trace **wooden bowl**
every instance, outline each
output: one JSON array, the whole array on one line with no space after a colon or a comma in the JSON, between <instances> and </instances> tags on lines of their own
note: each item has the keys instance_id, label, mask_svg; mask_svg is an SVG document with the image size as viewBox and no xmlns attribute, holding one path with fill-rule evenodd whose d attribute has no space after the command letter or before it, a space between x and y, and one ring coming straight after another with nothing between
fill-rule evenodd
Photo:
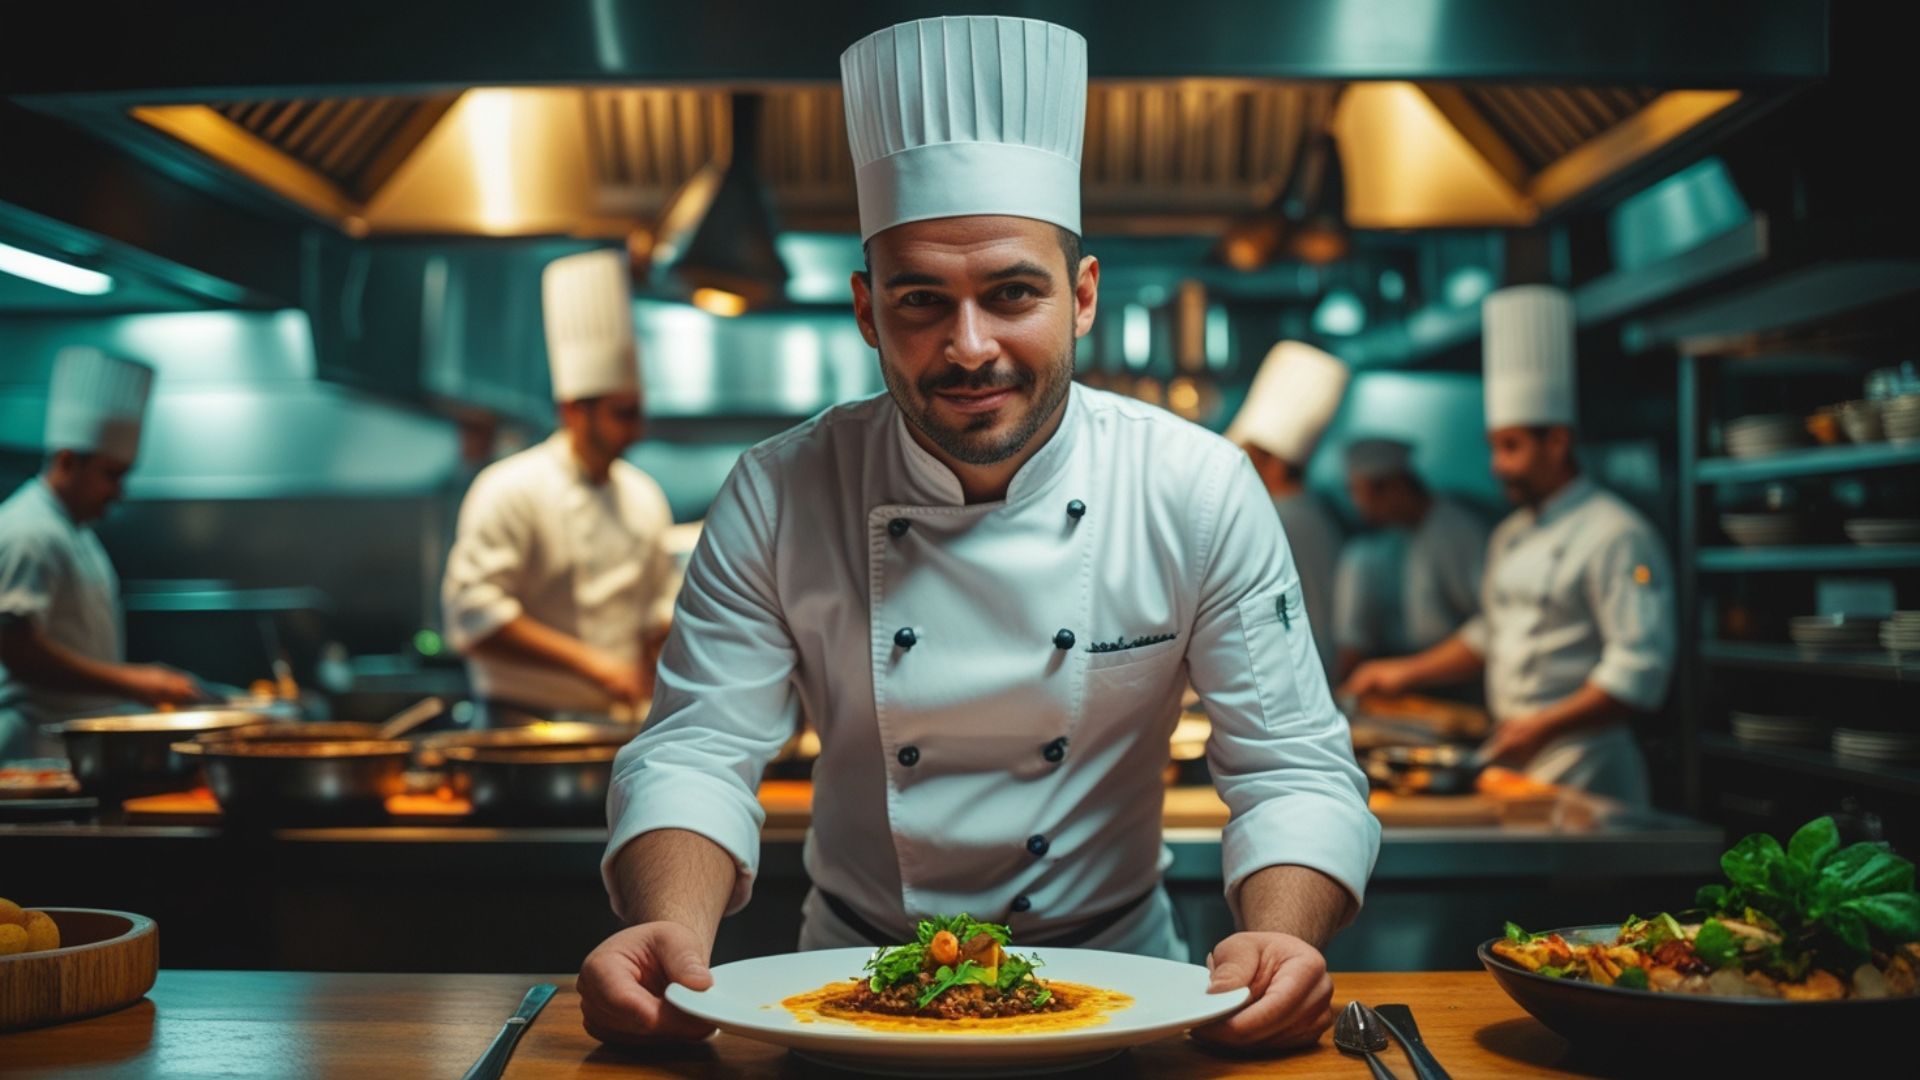
<instances>
[{"instance_id":1,"label":"wooden bowl","mask_svg":"<svg viewBox=\"0 0 1920 1080\"><path fill-rule=\"evenodd\" d=\"M153 985L158 971L158 938L156 922L146 916L106 910L75 908L43 908L60 929L62 948L0 957L0 1032L46 1026L117 1010L139 1001Z\"/></svg>"}]
</instances>

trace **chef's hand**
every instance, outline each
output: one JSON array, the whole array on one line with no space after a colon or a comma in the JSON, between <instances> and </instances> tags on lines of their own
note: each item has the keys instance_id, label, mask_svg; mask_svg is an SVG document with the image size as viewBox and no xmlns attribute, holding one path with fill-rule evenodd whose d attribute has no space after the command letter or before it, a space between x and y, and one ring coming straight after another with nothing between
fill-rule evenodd
<instances>
[{"instance_id":1,"label":"chef's hand","mask_svg":"<svg viewBox=\"0 0 1920 1080\"><path fill-rule=\"evenodd\" d=\"M604 654L597 654L589 663L588 675L614 702L632 706L637 704L649 695L646 681L638 664L631 662L625 662Z\"/></svg>"},{"instance_id":2,"label":"chef's hand","mask_svg":"<svg viewBox=\"0 0 1920 1080\"><path fill-rule=\"evenodd\" d=\"M128 697L150 706L198 704L214 700L212 696L193 676L162 665L126 665L120 671L121 686Z\"/></svg>"},{"instance_id":3,"label":"chef's hand","mask_svg":"<svg viewBox=\"0 0 1920 1080\"><path fill-rule=\"evenodd\" d=\"M1366 661L1358 665L1339 690L1340 694L1356 696L1372 694L1398 695L1406 692L1413 687L1413 669L1405 658Z\"/></svg>"},{"instance_id":4,"label":"chef's hand","mask_svg":"<svg viewBox=\"0 0 1920 1080\"><path fill-rule=\"evenodd\" d=\"M1305 940L1283 933L1241 932L1224 939L1207 958L1212 975L1209 993L1245 986L1250 989L1249 1002L1236 1013L1192 1032L1197 1040L1237 1048L1289 1049L1313 1045L1332 1024L1332 985L1322 954Z\"/></svg>"},{"instance_id":5,"label":"chef's hand","mask_svg":"<svg viewBox=\"0 0 1920 1080\"><path fill-rule=\"evenodd\" d=\"M1484 748L1489 761L1521 767L1525 766L1541 751L1552 736L1552 730L1536 715L1517 717L1497 723Z\"/></svg>"},{"instance_id":6,"label":"chef's hand","mask_svg":"<svg viewBox=\"0 0 1920 1080\"><path fill-rule=\"evenodd\" d=\"M576 981L586 1033L603 1042L630 1045L699 1041L715 1030L666 1003L665 994L668 984L676 982L693 990L707 990L713 983L707 964L709 950L692 931L676 922L660 921L633 926L609 937L587 957Z\"/></svg>"}]
</instances>

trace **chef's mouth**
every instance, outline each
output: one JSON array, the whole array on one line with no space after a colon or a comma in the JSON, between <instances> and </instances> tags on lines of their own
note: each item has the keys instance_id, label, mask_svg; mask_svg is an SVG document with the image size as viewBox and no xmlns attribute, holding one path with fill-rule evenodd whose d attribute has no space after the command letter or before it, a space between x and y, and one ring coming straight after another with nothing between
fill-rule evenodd
<instances>
[{"instance_id":1,"label":"chef's mouth","mask_svg":"<svg viewBox=\"0 0 1920 1080\"><path fill-rule=\"evenodd\" d=\"M1018 387L1009 385L982 389L936 391L933 396L955 411L971 414L990 412L1011 401L1018 391Z\"/></svg>"}]
</instances>

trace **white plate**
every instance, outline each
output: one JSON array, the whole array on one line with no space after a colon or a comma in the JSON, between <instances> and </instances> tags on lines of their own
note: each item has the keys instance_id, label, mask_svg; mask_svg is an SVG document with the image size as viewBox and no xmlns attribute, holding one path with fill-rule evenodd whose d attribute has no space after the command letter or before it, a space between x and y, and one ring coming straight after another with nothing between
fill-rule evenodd
<instances>
[{"instance_id":1,"label":"white plate","mask_svg":"<svg viewBox=\"0 0 1920 1080\"><path fill-rule=\"evenodd\" d=\"M666 990L669 1003L730 1033L791 1048L810 1058L853 1070L950 1076L986 1072L999 1076L1080 1067L1134 1046L1177 1034L1235 1011L1248 999L1246 988L1208 995L1209 971L1197 965L1099 950L1034 948L1044 962L1042 978L1084 984L1130 995L1134 1004L1109 1014L1103 1024L1066 1030L1013 1033L881 1031L823 1018L804 1024L780 1004L784 999L856 977L874 950L863 948L834 949L763 957L721 965L713 969L714 986L698 993L676 984ZM1013 952L1027 954L1016 942Z\"/></svg>"}]
</instances>

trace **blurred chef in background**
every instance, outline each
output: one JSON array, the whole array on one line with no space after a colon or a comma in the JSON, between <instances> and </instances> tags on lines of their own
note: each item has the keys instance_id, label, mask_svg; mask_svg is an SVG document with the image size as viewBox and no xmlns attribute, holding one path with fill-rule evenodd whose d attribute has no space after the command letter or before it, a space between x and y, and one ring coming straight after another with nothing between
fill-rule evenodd
<instances>
[{"instance_id":1,"label":"blurred chef in background","mask_svg":"<svg viewBox=\"0 0 1920 1080\"><path fill-rule=\"evenodd\" d=\"M667 629L677 582L675 561L664 541L673 520L660 485L620 456L643 434L643 404L626 257L615 250L598 250L558 259L543 274L543 302L553 390L561 426L548 440L490 465L475 478L462 507L442 589L450 643L466 655L475 697L486 724L507 723L510 715L547 717L581 714L634 718L652 695L652 660Z\"/></svg>"},{"instance_id":2,"label":"blurred chef in background","mask_svg":"<svg viewBox=\"0 0 1920 1080\"><path fill-rule=\"evenodd\" d=\"M34 744L37 725L135 702L151 706L185 704L209 697L194 677L164 666L125 664L118 577L91 525L122 497L124 478L135 463L153 372L149 367L86 347L69 347L56 357L49 393L43 470L0 504L0 759L48 751Z\"/></svg>"},{"instance_id":3,"label":"blurred chef in background","mask_svg":"<svg viewBox=\"0 0 1920 1080\"><path fill-rule=\"evenodd\" d=\"M1432 493L1411 464L1413 448L1407 442L1385 438L1363 438L1347 445L1346 460L1349 491L1360 520L1377 532L1349 541L1341 555L1335 583L1334 626L1337 677L1344 680L1362 660L1418 652L1442 642L1477 612L1489 527L1473 509Z\"/></svg>"},{"instance_id":4,"label":"blurred chef in background","mask_svg":"<svg viewBox=\"0 0 1920 1080\"><path fill-rule=\"evenodd\" d=\"M1321 628L1314 640L1324 669L1331 680L1334 660L1334 580L1345 531L1329 508L1306 488L1306 470L1316 445L1338 410L1351 374L1344 363L1329 353L1300 341L1279 341L1267 355L1225 437L1246 450L1275 504L1298 570L1309 624Z\"/></svg>"},{"instance_id":5,"label":"blurred chef in background","mask_svg":"<svg viewBox=\"0 0 1920 1080\"><path fill-rule=\"evenodd\" d=\"M1496 723L1488 748L1535 779L1575 787L1643 806L1651 801L1646 763L1628 723L1633 714L1659 708L1674 667L1676 632L1671 566L1656 530L1628 504L1583 476L1573 450L1575 420L1574 307L1568 293L1548 285L1506 288L1487 297L1484 309L1486 418L1494 473L1518 509L1495 529L1489 545L1480 613L1446 641L1416 656L1361 664L1348 682L1347 691L1392 693L1460 680L1484 669L1489 706Z\"/></svg>"}]
</instances>

